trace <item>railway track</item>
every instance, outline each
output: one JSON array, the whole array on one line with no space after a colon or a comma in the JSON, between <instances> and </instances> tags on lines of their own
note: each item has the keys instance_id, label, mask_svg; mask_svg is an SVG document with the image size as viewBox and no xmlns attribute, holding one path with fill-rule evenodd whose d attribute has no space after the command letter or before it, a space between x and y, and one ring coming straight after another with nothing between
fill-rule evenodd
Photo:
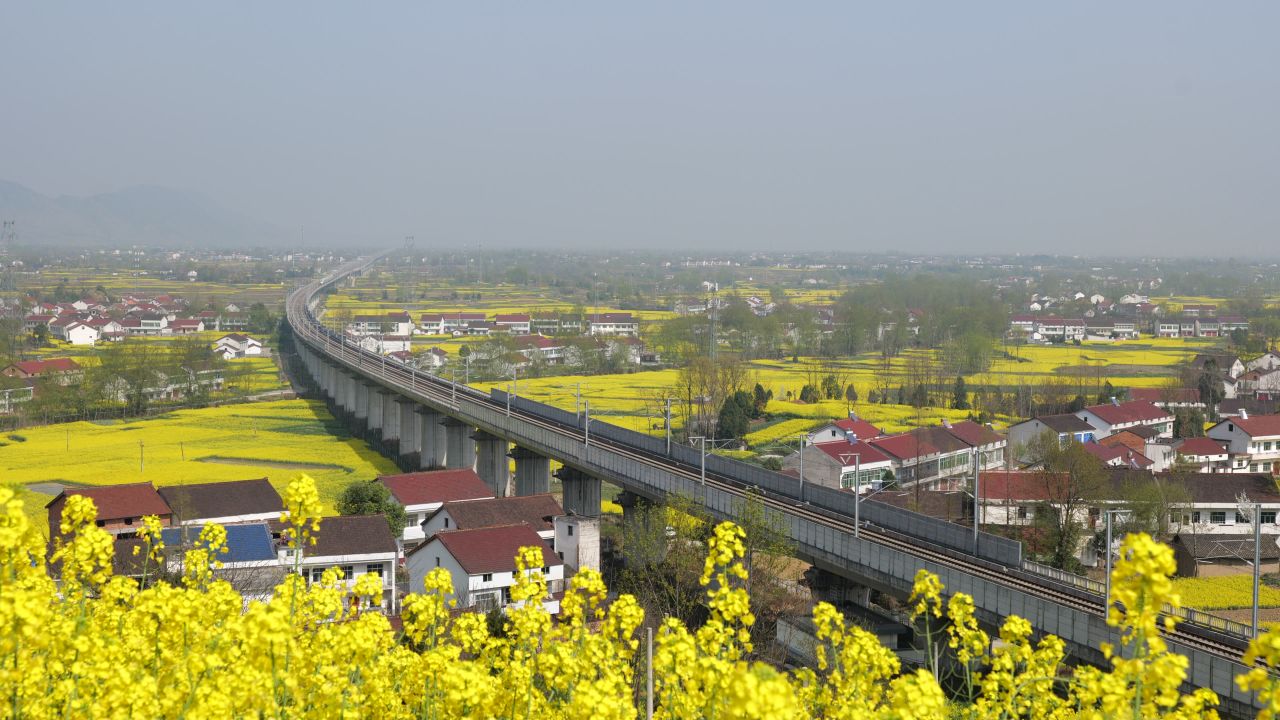
<instances>
[{"instance_id":1,"label":"railway track","mask_svg":"<svg viewBox=\"0 0 1280 720\"><path fill-rule=\"evenodd\" d=\"M315 282L293 291L285 304L291 327L315 348L390 385L418 395L441 406L460 411L459 400L476 403L577 442L590 443L635 462L681 476L697 484L703 481L699 467L599 436L588 437L584 428L562 423L507 404L471 388L388 361L382 355L351 345L340 335L324 327L310 308L311 299L320 288L379 259L352 263ZM705 485L742 498L752 492L765 506L899 551L928 562L1008 587L1036 598L1102 617L1104 600L1098 595L1014 568L969 556L863 523L856 529L853 518L824 508L812 506L793 497L760 491L741 481L709 471L705 473ZM1168 635L1169 641L1238 662L1247 645L1247 640L1184 622Z\"/></svg>"}]
</instances>

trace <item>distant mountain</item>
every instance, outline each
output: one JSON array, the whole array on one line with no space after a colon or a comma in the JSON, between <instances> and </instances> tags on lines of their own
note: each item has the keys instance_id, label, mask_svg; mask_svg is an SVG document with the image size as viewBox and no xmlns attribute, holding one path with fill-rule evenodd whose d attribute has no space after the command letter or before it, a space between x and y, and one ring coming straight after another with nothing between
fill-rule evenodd
<instances>
[{"instance_id":1,"label":"distant mountain","mask_svg":"<svg viewBox=\"0 0 1280 720\"><path fill-rule=\"evenodd\" d=\"M113 192L83 197L72 196L48 197L18 184L0 180L0 219L16 221L19 245L49 244L90 246L153 245L184 247L198 246L207 247L268 245L286 241L286 233L277 227L233 212L197 193L156 186L137 186Z\"/></svg>"}]
</instances>

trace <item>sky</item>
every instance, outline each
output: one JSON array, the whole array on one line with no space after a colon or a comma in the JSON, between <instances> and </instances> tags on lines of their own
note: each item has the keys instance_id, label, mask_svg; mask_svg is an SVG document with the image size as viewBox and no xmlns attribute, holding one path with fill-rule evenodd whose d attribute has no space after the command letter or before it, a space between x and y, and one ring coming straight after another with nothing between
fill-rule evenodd
<instances>
[{"instance_id":1,"label":"sky","mask_svg":"<svg viewBox=\"0 0 1280 720\"><path fill-rule=\"evenodd\" d=\"M706 2L587 3L537 2L2 3L0 11L0 177L47 194L94 194L136 185L170 186L203 193L230 209L283 226L379 246L413 235L419 246L566 247L601 249L775 250L1276 255L1280 229L1280 4L1271 0L1086 2Z\"/></svg>"}]
</instances>

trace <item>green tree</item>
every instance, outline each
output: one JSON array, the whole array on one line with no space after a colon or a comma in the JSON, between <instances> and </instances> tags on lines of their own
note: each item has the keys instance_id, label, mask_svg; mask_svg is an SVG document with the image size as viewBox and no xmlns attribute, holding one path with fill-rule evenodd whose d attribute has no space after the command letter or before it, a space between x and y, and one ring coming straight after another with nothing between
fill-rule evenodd
<instances>
[{"instance_id":1,"label":"green tree","mask_svg":"<svg viewBox=\"0 0 1280 720\"><path fill-rule=\"evenodd\" d=\"M855 385L851 383L847 385L845 392L845 399L850 403L856 403L859 398Z\"/></svg>"},{"instance_id":2,"label":"green tree","mask_svg":"<svg viewBox=\"0 0 1280 720\"><path fill-rule=\"evenodd\" d=\"M393 534L398 536L405 527L405 508L395 500L386 486L376 481L368 481L360 480L352 483L345 488L338 501L337 508L341 515L369 515L380 514L384 516Z\"/></svg>"},{"instance_id":3,"label":"green tree","mask_svg":"<svg viewBox=\"0 0 1280 720\"><path fill-rule=\"evenodd\" d=\"M952 405L953 409L966 410L971 407L969 401L967 388L965 380L963 376L957 374L954 385Z\"/></svg>"},{"instance_id":4,"label":"green tree","mask_svg":"<svg viewBox=\"0 0 1280 720\"><path fill-rule=\"evenodd\" d=\"M772 398L772 391L766 391L760 383L756 383L754 387L752 401L754 413L753 417L758 418L763 416L766 410L768 401Z\"/></svg>"},{"instance_id":5,"label":"green tree","mask_svg":"<svg viewBox=\"0 0 1280 720\"><path fill-rule=\"evenodd\" d=\"M799 397L801 402L810 403L820 402L821 398L817 388L810 384L805 384L801 390Z\"/></svg>"},{"instance_id":6,"label":"green tree","mask_svg":"<svg viewBox=\"0 0 1280 720\"><path fill-rule=\"evenodd\" d=\"M722 405L717 421L717 435L723 439L740 439L746 434L749 428L750 418L749 414L753 404L751 397L748 393L739 390L726 399Z\"/></svg>"}]
</instances>

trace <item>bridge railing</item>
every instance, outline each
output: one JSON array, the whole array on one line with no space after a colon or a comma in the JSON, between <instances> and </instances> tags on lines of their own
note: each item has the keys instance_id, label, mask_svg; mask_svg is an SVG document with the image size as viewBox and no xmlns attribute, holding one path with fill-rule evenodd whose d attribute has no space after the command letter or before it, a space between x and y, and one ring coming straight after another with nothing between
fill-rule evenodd
<instances>
[{"instance_id":1,"label":"bridge railing","mask_svg":"<svg viewBox=\"0 0 1280 720\"><path fill-rule=\"evenodd\" d=\"M1225 633L1242 637L1252 637L1252 627L1248 625L1192 608L1175 608L1166 604L1164 612L1191 624L1211 628ZM1106 583L1063 570L1027 560L1022 563L1024 570L1091 593L1104 597L1106 593Z\"/></svg>"}]
</instances>

